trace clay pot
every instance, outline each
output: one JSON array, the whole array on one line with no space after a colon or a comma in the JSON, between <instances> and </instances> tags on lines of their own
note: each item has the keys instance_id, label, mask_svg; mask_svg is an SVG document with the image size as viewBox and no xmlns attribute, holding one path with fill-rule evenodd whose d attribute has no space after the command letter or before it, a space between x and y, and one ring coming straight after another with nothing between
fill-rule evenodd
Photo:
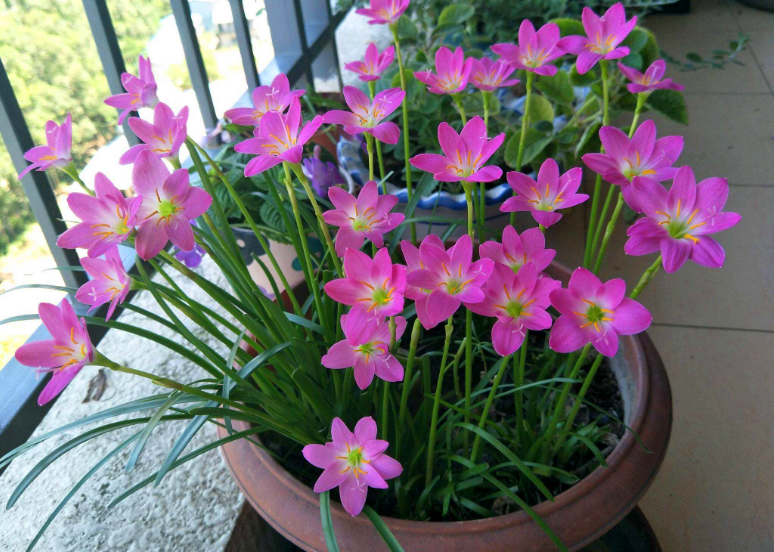
<instances>
[{"instance_id":1,"label":"clay pot","mask_svg":"<svg viewBox=\"0 0 774 552\"><path fill-rule=\"evenodd\" d=\"M648 335L621 337L619 354L610 362L624 401L624 420L640 437L649 452L640 447L631 433L627 432L607 459L608 468L599 467L571 488L556 496L554 502L545 501L534 507L535 512L548 524L570 550L577 550L593 542L610 530L635 507L655 477L665 455L670 435L672 420L672 403L670 385L662 362ZM288 540L307 551L326 551L320 516L318 495L296 479L260 448L245 439L226 444L222 449L225 461L245 497L261 516ZM557 550L544 533L524 511L496 517L462 522L421 522L382 518L406 551L496 551L540 552ZM341 550L374 552L389 550L364 514L354 518L345 512L338 502L332 501L332 515L335 532ZM566 268L555 263L547 271L552 277L568 282L570 273ZM233 420L235 431L247 429L247 424ZM218 428L219 436L226 437L226 430Z\"/></svg>"}]
</instances>

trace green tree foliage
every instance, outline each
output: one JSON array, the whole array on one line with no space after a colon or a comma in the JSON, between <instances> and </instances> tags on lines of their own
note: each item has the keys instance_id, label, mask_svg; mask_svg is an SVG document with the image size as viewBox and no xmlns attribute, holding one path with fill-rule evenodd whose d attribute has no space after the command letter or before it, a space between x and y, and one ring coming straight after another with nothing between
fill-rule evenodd
<instances>
[{"instance_id":1,"label":"green tree foliage","mask_svg":"<svg viewBox=\"0 0 774 552\"><path fill-rule=\"evenodd\" d=\"M110 94L81 0L5 0L5 6L0 8L0 54L34 140L38 143L45 142L44 125L49 118L61 123L68 111L73 115L73 156L77 165L81 167L94 151L113 137L117 129L117 111L102 102ZM167 0L110 0L108 4L129 71L136 72L137 59L147 41L157 30L160 19L171 11ZM0 138L0 255L6 250L9 243L33 220L15 169ZM67 178L61 172L55 178Z\"/></svg>"}]
</instances>

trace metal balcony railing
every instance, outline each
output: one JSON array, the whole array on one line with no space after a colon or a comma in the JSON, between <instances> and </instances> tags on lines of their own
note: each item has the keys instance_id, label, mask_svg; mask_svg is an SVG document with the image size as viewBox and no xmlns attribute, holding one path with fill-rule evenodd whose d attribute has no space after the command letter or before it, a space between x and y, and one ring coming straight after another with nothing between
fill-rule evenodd
<instances>
[{"instance_id":1,"label":"metal balcony railing","mask_svg":"<svg viewBox=\"0 0 774 552\"><path fill-rule=\"evenodd\" d=\"M314 74L335 71L341 87L341 79L335 35L335 30L346 15L346 10L332 15L330 0L264 0L275 57L264 71L259 74L253 52L251 38L242 0L228 0L233 16L234 27L248 89L251 90L282 72L286 73L292 85L302 82L306 88L314 90ZM40 408L36 403L36 398L50 376L38 378L34 371L12 359L0 372L0 456L27 440L52 403ZM64 250L56 246L56 239L66 228L50 182L45 172L31 171L21 180L32 211L42 230L57 267L79 266L76 250ZM170 0L195 95L206 129L213 129L218 123L202 55L192 19L188 0ZM124 61L106 0L82 0L98 53L112 94L123 93L121 74L125 72ZM28 165L22 154L35 145L30 134L4 66L0 58L0 131L16 169L20 172ZM86 282L86 273L62 270L65 286L75 288ZM28 343L52 338L42 324L29 338ZM89 327L92 343L97 344L107 331L105 327ZM131 146L139 142L125 122L122 128ZM85 313L88 308L69 297L77 313Z\"/></svg>"}]
</instances>

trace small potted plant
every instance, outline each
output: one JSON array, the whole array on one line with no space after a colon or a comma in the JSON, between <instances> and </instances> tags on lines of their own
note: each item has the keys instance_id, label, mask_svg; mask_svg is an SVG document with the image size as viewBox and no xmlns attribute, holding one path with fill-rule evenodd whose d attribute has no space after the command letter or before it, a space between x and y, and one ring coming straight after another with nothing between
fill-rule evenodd
<instances>
[{"instance_id":1,"label":"small potted plant","mask_svg":"<svg viewBox=\"0 0 774 552\"><path fill-rule=\"evenodd\" d=\"M457 130L446 121L436 129L442 154L426 152L405 159L418 172L461 183L466 199L465 234L448 242L431 233L419 241L412 229L416 200L398 213L396 196L382 193L375 177L375 143L396 144L406 128L405 85L368 96L354 87L344 91L350 111L332 111L303 122L298 93L263 110L251 136L233 148L250 159L237 175L189 138L183 139L203 188L193 187L175 157L158 154L172 148L149 135L132 160L135 196L126 200L104 175L67 199L80 222L59 237L61 247L88 249L82 264L93 277L75 296L88 305L112 304L106 320L76 315L69 302L41 305L38 313L53 339L24 345L15 354L21 363L52 374L39 403L50 401L84 368L99 366L149 379L160 387L155 395L101 412L34 439L0 459L4 466L51 436L94 422L103 424L59 447L49 460L89 438L135 424L137 430L89 471L90 475L121 450L128 451L127 469L133 469L156 424L183 419L189 423L156 471L111 501L112 506L203 452L218 446L246 498L280 533L305 550L511 550L515 542L524 550L578 550L606 532L634 507L655 476L666 451L671 423L671 396L664 366L646 334L652 315L637 298L654 277L667 277L689 261L716 269L724 264L724 251L713 235L738 223L740 215L723 211L728 192L726 179L711 177L697 183L692 168L676 166L683 144L678 136L659 137L654 122L639 119L653 91L674 88L657 62L642 73L621 64L636 109L626 132L609 124L609 85L629 49L622 45L636 24L618 3L600 17L586 7L582 34L560 38L559 29L522 26L519 46L508 48L517 62L548 67L526 55L551 46L572 59L580 76L601 67L603 125L598 133L603 150L583 156L584 166L563 170L553 158L541 162L534 177L515 170L504 176L514 195L501 205L503 213L525 212L535 223L522 233L510 225L494 236L472 202L479 183L499 181L503 169L488 162L504 144L504 136L491 134L483 117L471 117ZM304 281L292 287L268 247L261 266L272 290L263 290L249 276L224 209L226 193L256 237L263 231L233 183L277 168L280 177L267 179L266 198L277 211L300 262ZM313 189L302 167L306 148L325 120L366 136L370 179L359 191L332 186L324 198ZM198 369L186 382L156 374L155 366L129 366L108 358L91 344L87 326L94 324L131 332L179 354ZM571 270L554 261L557 251L546 249L544 235L561 227L564 209L587 201L593 202L583 265ZM626 254L656 256L637 283L597 278L624 204L641 215L628 231ZM166 316L147 315L180 335L184 345L140 328L110 320L131 288L152 294ZM165 251L169 241L185 252L200 245L223 272L232 289L217 286ZM360 13L397 31L408 1L375 1ZM220 308L212 309L189 296L170 278L164 283L150 278L149 268L187 278ZM125 77L128 91L141 107L155 107L152 78ZM71 166L65 150L41 147L27 153L38 168ZM205 422L218 425L218 440L183 455L187 444ZM134 246L137 272L129 275L115 258L116 244ZM592 197L578 191L584 169L598 174ZM35 467L9 498L10 508L40 470ZM115 424L114 416L144 412L143 416ZM198 337L205 333L224 346L216 350ZM315 257L309 245L316 236L324 252ZM165 122L176 136L181 121L173 117ZM385 117L403 110L402 127Z\"/></svg>"}]
</instances>

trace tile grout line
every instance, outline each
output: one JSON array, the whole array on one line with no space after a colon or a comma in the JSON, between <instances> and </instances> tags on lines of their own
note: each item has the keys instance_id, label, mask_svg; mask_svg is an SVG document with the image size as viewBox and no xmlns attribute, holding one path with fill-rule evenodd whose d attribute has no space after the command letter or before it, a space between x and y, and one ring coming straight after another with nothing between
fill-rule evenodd
<instances>
[{"instance_id":1,"label":"tile grout line","mask_svg":"<svg viewBox=\"0 0 774 552\"><path fill-rule=\"evenodd\" d=\"M727 331L770 334L774 334L774 330L769 330L753 328L745 328L723 327L713 326L691 325L667 323L657 323L653 322L650 327L682 328L704 330Z\"/></svg>"},{"instance_id":2,"label":"tile grout line","mask_svg":"<svg viewBox=\"0 0 774 552\"><path fill-rule=\"evenodd\" d=\"M760 72L768 86L773 96L774 94L774 89L771 83L763 70L763 69L751 44L752 42L752 37L750 37L747 48L750 52L750 53ZM752 31L745 33L749 36ZM746 31L740 31L744 33Z\"/></svg>"}]
</instances>

